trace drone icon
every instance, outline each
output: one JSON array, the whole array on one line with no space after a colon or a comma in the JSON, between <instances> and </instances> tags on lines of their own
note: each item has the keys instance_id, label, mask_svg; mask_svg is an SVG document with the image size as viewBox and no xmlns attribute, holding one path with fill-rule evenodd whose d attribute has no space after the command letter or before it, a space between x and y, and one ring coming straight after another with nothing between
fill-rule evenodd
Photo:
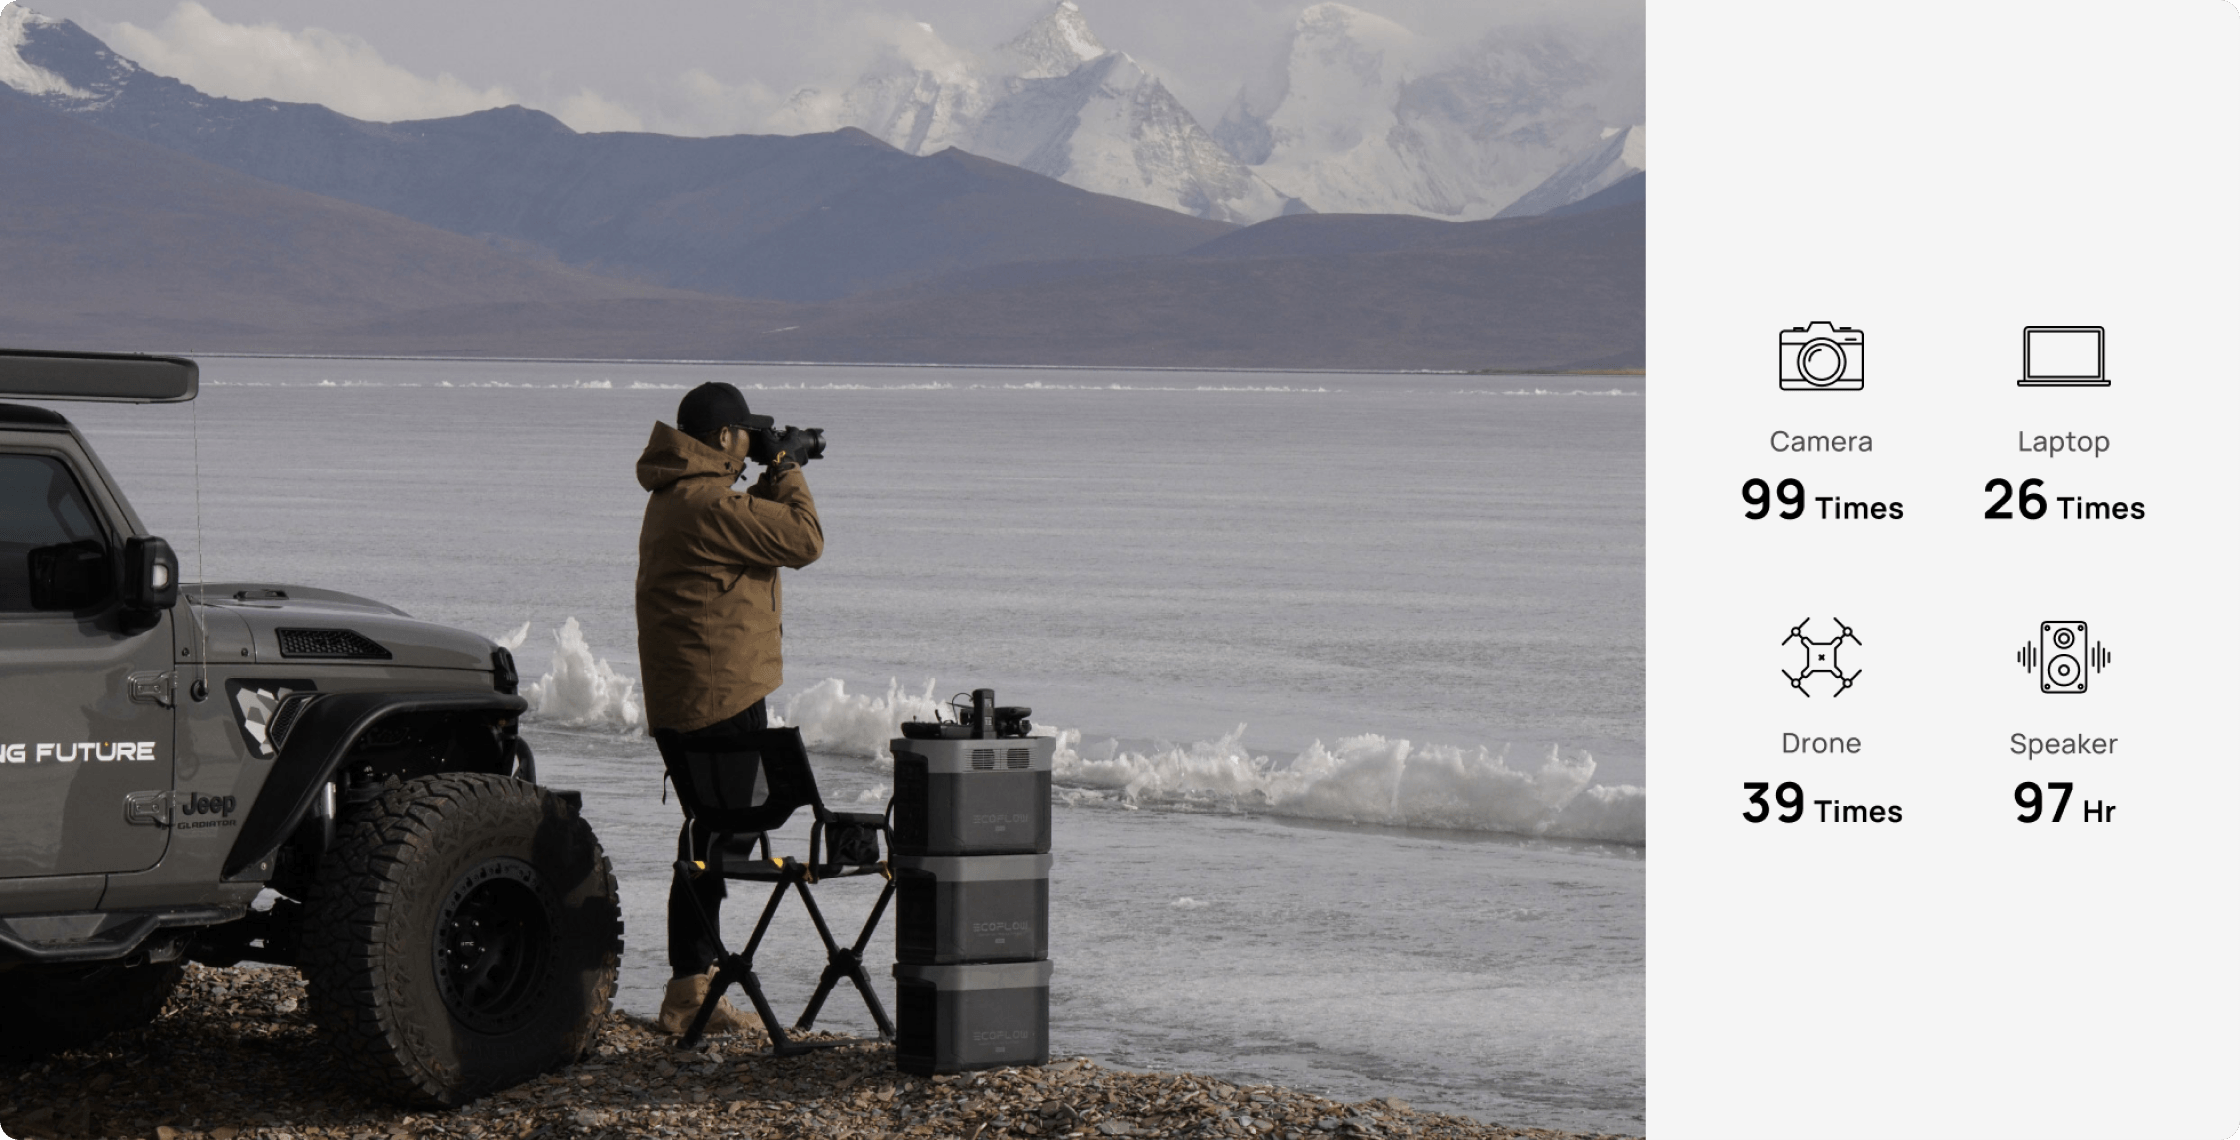
<instances>
[{"instance_id":1,"label":"drone icon","mask_svg":"<svg viewBox=\"0 0 2240 1140\"><path fill-rule=\"evenodd\" d=\"M1783 669L1783 674L1793 689L1808 697L1813 695L1804 682L1820 673L1835 677L1839 684L1832 696L1840 697L1863 673L1863 669L1844 672L1839 661L1838 654L1841 644L1847 640L1856 645L1863 645L1853 629L1837 618L1830 618L1840 631L1833 639L1815 640L1805 633L1812 619L1808 617L1795 625L1781 644L1785 646L1793 641L1801 644L1805 654L1805 668L1794 675Z\"/></svg>"}]
</instances>

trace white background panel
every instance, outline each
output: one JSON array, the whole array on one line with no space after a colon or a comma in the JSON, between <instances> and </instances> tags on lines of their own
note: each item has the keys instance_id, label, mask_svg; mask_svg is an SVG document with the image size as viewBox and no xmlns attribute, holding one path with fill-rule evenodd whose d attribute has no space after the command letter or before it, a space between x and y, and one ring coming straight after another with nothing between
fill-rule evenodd
<instances>
[{"instance_id":1,"label":"white background panel","mask_svg":"<svg viewBox=\"0 0 2240 1140\"><path fill-rule=\"evenodd\" d=\"M1649 735L1660 788L1650 807L1650 1134L1660 1136L2229 1136L2240 1124L2232 939L2235 892L2232 591L2236 229L2230 206L2240 148L2240 13L2221 0L2114 4L1651 5L1650 80L1659 151L1650 222ZM1858 392L1785 392L1777 386L1780 330L1822 319L1866 333L1866 387ZM2021 389L2023 327L2104 325L2108 388ZM2084 695L2044 695L2014 658L2042 620L2084 620L2113 658ZM1902 521L1745 520L1739 489L1747 478L1799 478L1810 495L1903 502ZM2145 521L1984 520L1992 477L2046 479L2045 493L2147 504ZM1903 806L1902 823L1744 823L1744 781L1798 781L1810 798ZM1806 616L1819 637L1846 621L1864 643L1840 651L1859 682L1840 698L1798 696L1779 675L1803 656L1780 640ZM2012 733L2117 737L2113 755L2024 760L2007 750ZM2012 796L2022 780L2075 782L2065 822L2022 825ZM1777 454L1767 442L1772 431L1872 436L1868 453ZM2103 457L2019 453L2016 433L2107 435ZM1783 755L1782 731L1861 738L1857 756ZM2108 823L2081 821L2087 800L2118 805Z\"/></svg>"}]
</instances>

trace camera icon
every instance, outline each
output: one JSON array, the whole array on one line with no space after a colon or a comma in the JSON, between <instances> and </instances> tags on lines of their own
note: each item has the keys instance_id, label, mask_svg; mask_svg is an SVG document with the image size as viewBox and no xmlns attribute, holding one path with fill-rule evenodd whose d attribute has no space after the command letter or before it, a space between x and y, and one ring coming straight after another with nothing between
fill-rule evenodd
<instances>
[{"instance_id":1,"label":"camera icon","mask_svg":"<svg viewBox=\"0 0 2240 1140\"><path fill-rule=\"evenodd\" d=\"M1780 388L1784 390L1859 390L1864 388L1864 333L1856 329L1835 327L1831 322L1815 321L1803 327L1783 330L1780 334Z\"/></svg>"}]
</instances>

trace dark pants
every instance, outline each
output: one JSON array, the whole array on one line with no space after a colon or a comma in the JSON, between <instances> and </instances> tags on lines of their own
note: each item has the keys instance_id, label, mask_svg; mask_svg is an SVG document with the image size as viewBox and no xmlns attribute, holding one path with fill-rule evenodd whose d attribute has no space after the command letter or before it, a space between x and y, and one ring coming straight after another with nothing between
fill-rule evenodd
<instances>
[{"instance_id":1,"label":"dark pants","mask_svg":"<svg viewBox=\"0 0 2240 1140\"><path fill-rule=\"evenodd\" d=\"M696 897L710 924L720 929L720 906L727 893L722 876L710 874L694 879L679 871L674 873L669 897L667 920L668 955L673 977L685 977L707 972L722 949L692 912L692 900ZM687 740L702 734L717 734L738 729L768 729L766 704L760 700L728 720L682 735ZM706 860L710 835L688 821L680 831L677 856L681 860Z\"/></svg>"}]
</instances>

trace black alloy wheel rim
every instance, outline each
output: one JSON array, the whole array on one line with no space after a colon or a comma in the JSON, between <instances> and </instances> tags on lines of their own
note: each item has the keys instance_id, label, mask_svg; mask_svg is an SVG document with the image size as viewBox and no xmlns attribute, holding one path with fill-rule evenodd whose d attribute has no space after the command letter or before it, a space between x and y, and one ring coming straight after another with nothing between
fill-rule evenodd
<instances>
[{"instance_id":1,"label":"black alloy wheel rim","mask_svg":"<svg viewBox=\"0 0 2240 1140\"><path fill-rule=\"evenodd\" d=\"M473 1030L492 1035L510 1032L529 1022L543 1005L552 981L554 936L559 926L557 910L535 869L521 860L502 858L485 861L455 881L438 916L433 951L435 975L441 998L453 1017Z\"/></svg>"}]
</instances>

